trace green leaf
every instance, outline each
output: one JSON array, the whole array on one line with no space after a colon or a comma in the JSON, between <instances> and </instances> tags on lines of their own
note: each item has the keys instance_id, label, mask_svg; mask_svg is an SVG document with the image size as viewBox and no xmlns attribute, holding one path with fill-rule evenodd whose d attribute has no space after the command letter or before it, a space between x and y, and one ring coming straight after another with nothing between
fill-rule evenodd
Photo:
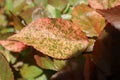
<instances>
[{"instance_id":1,"label":"green leaf","mask_svg":"<svg viewBox=\"0 0 120 80\"><path fill-rule=\"evenodd\" d=\"M9 51L4 48L2 48L4 47L0 45L0 51L5 57L9 63L14 64L16 61L16 57Z\"/></svg>"},{"instance_id":2,"label":"green leaf","mask_svg":"<svg viewBox=\"0 0 120 80\"><path fill-rule=\"evenodd\" d=\"M9 80L7 79L11 80L14 80L14 77L10 67L9 66L8 62L7 61L5 58L2 54L1 52L0 54L0 80Z\"/></svg>"},{"instance_id":3,"label":"green leaf","mask_svg":"<svg viewBox=\"0 0 120 80\"><path fill-rule=\"evenodd\" d=\"M54 7L50 5L46 5L48 6L46 8L49 14L48 16L51 18L60 18L61 16L61 14L59 10Z\"/></svg>"},{"instance_id":4,"label":"green leaf","mask_svg":"<svg viewBox=\"0 0 120 80\"><path fill-rule=\"evenodd\" d=\"M67 59L79 55L87 48L88 42L87 38L83 32L81 31L80 27L75 24L72 23L72 22L62 19L45 18L41 18L34 21L22 30L21 31L21 32L10 37L9 39L21 41L20 42L26 43L28 45L32 46L39 51L46 55L50 56L54 58L61 59Z\"/></svg>"},{"instance_id":5,"label":"green leaf","mask_svg":"<svg viewBox=\"0 0 120 80\"><path fill-rule=\"evenodd\" d=\"M58 71L62 69L66 64L67 60L59 60L55 59L53 60L55 68L57 71Z\"/></svg>"},{"instance_id":6,"label":"green leaf","mask_svg":"<svg viewBox=\"0 0 120 80\"><path fill-rule=\"evenodd\" d=\"M11 36L12 35L14 34L10 32L2 34L0 32L0 40L4 40Z\"/></svg>"},{"instance_id":7,"label":"green leaf","mask_svg":"<svg viewBox=\"0 0 120 80\"><path fill-rule=\"evenodd\" d=\"M72 12L72 19L73 23L78 24L83 32L85 32L85 34L89 37L97 37L101 32L104 28L105 26L105 19L99 14L91 8L86 5L82 4L81 5L77 5L76 8L75 6Z\"/></svg>"},{"instance_id":8,"label":"green leaf","mask_svg":"<svg viewBox=\"0 0 120 80\"><path fill-rule=\"evenodd\" d=\"M54 64L52 60L48 57L47 56L43 56L35 55L34 57L38 66L40 66L40 67L45 69L56 70L54 66Z\"/></svg>"},{"instance_id":9,"label":"green leaf","mask_svg":"<svg viewBox=\"0 0 120 80\"><path fill-rule=\"evenodd\" d=\"M2 25L3 26L6 26L7 24L6 16L2 14L0 14L0 29Z\"/></svg>"},{"instance_id":10,"label":"green leaf","mask_svg":"<svg viewBox=\"0 0 120 80\"><path fill-rule=\"evenodd\" d=\"M12 28L2 28L0 31L1 34L10 33L14 32L14 29Z\"/></svg>"},{"instance_id":11,"label":"green leaf","mask_svg":"<svg viewBox=\"0 0 120 80\"><path fill-rule=\"evenodd\" d=\"M6 9L9 11L13 11L13 0L6 0Z\"/></svg>"},{"instance_id":12,"label":"green leaf","mask_svg":"<svg viewBox=\"0 0 120 80\"><path fill-rule=\"evenodd\" d=\"M33 79L34 80L34 78L42 74L43 71L39 68L33 65L24 64L22 68L21 67L20 72L23 78L27 79L31 79L29 80Z\"/></svg>"},{"instance_id":13,"label":"green leaf","mask_svg":"<svg viewBox=\"0 0 120 80\"><path fill-rule=\"evenodd\" d=\"M13 3L14 7L14 10L12 11L16 14L18 14L22 9L23 11L23 8L26 4L26 0L14 0L14 5Z\"/></svg>"},{"instance_id":14,"label":"green leaf","mask_svg":"<svg viewBox=\"0 0 120 80\"><path fill-rule=\"evenodd\" d=\"M45 6L46 7L48 3L48 0L33 0L36 5L39 6Z\"/></svg>"},{"instance_id":15,"label":"green leaf","mask_svg":"<svg viewBox=\"0 0 120 80\"><path fill-rule=\"evenodd\" d=\"M44 74L41 75L41 76L35 79L36 80L48 80L46 75Z\"/></svg>"},{"instance_id":16,"label":"green leaf","mask_svg":"<svg viewBox=\"0 0 120 80\"><path fill-rule=\"evenodd\" d=\"M56 0L48 0L48 4L52 5L52 6L61 11L65 8L68 2L68 0L58 0L56 3Z\"/></svg>"}]
</instances>

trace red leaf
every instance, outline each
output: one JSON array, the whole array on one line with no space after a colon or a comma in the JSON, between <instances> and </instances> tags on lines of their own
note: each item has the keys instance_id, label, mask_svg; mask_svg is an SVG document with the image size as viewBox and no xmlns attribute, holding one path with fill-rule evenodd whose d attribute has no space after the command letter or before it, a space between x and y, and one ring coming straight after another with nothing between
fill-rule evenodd
<instances>
[{"instance_id":1,"label":"red leaf","mask_svg":"<svg viewBox=\"0 0 120 80\"><path fill-rule=\"evenodd\" d=\"M8 40L0 40L0 44L8 50L11 51L16 52L20 52L28 47L24 44L24 43L16 41Z\"/></svg>"},{"instance_id":2,"label":"red leaf","mask_svg":"<svg viewBox=\"0 0 120 80\"><path fill-rule=\"evenodd\" d=\"M120 5L115 7L114 8L102 10L97 10L97 12L98 12L104 16L108 22L112 24L115 28L120 30Z\"/></svg>"},{"instance_id":3,"label":"red leaf","mask_svg":"<svg viewBox=\"0 0 120 80\"><path fill-rule=\"evenodd\" d=\"M120 58L120 48L119 50L120 46L120 36L119 38L120 34L120 31L116 29L114 28L116 27L114 27L109 24L108 24L105 29L98 38L95 44L93 51L93 59L95 63L98 67L103 73L106 78L112 78L112 80L118 80L120 79L119 75L120 77L119 72L120 74L120 70L119 66L120 68L120 62L119 64Z\"/></svg>"},{"instance_id":4,"label":"red leaf","mask_svg":"<svg viewBox=\"0 0 120 80\"><path fill-rule=\"evenodd\" d=\"M86 62L85 61L84 74L83 72L84 76L84 80L98 80L97 77L98 73L97 75L97 68L93 62L91 56L90 55L92 54L85 54Z\"/></svg>"},{"instance_id":5,"label":"red leaf","mask_svg":"<svg viewBox=\"0 0 120 80\"><path fill-rule=\"evenodd\" d=\"M116 7L110 9L102 10L97 10L98 12L104 16L109 23L105 28L105 29L98 38L98 39L95 44L93 52L93 59L96 64L101 70L106 77L108 78L112 78L112 80L118 80L120 79L119 75L120 71L120 63L117 61L120 61L120 48L119 50L120 46L120 36L119 38L120 34L120 6L116 6Z\"/></svg>"}]
</instances>

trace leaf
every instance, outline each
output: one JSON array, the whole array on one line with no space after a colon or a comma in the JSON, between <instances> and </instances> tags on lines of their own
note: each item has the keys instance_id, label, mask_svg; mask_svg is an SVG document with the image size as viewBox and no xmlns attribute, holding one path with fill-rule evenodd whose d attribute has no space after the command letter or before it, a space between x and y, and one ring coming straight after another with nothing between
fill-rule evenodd
<instances>
[{"instance_id":1,"label":"leaf","mask_svg":"<svg viewBox=\"0 0 120 80\"><path fill-rule=\"evenodd\" d=\"M48 13L47 10L43 7L37 7L39 8L35 8L32 12L32 21L36 19L43 18L44 17L48 17Z\"/></svg>"},{"instance_id":2,"label":"leaf","mask_svg":"<svg viewBox=\"0 0 120 80\"><path fill-rule=\"evenodd\" d=\"M87 4L87 0L68 0L70 5L75 6L79 4L83 4L81 3L86 4Z\"/></svg>"},{"instance_id":3,"label":"leaf","mask_svg":"<svg viewBox=\"0 0 120 80\"><path fill-rule=\"evenodd\" d=\"M101 32L104 28L105 26L105 21L103 17L91 8L86 5L82 4L80 5L78 5L73 9L72 14L72 19L73 23L78 24L83 32L85 32L85 34L89 37L97 37Z\"/></svg>"},{"instance_id":4,"label":"leaf","mask_svg":"<svg viewBox=\"0 0 120 80\"><path fill-rule=\"evenodd\" d=\"M41 76L35 79L36 80L48 80L46 75L44 74L41 75Z\"/></svg>"},{"instance_id":5,"label":"leaf","mask_svg":"<svg viewBox=\"0 0 120 80\"><path fill-rule=\"evenodd\" d=\"M45 6L46 7L48 3L48 0L33 0L36 5L39 6Z\"/></svg>"},{"instance_id":6,"label":"leaf","mask_svg":"<svg viewBox=\"0 0 120 80\"><path fill-rule=\"evenodd\" d=\"M6 26L7 24L6 16L2 14L0 14L0 26Z\"/></svg>"},{"instance_id":7,"label":"leaf","mask_svg":"<svg viewBox=\"0 0 120 80\"><path fill-rule=\"evenodd\" d=\"M113 25L116 29L120 30L120 5L115 7L114 8L101 10L97 10L97 12L98 12L105 17L106 20Z\"/></svg>"},{"instance_id":8,"label":"leaf","mask_svg":"<svg viewBox=\"0 0 120 80\"><path fill-rule=\"evenodd\" d=\"M106 20L109 22L105 28L105 29L98 38L95 44L93 51L93 59L95 63L99 68L101 71L105 76L105 77L112 78L113 80L117 79L115 80L119 80L120 78L118 73L120 72L119 66L120 68L120 63L118 62L116 62L120 60L119 56L120 56L119 52L120 54L119 46L120 48L120 42L119 42L120 40L119 35L120 37L119 23L120 19L118 18L120 17L119 12L119 6L117 6L115 7L110 9L102 10L98 10L99 14L100 12L104 17L105 15Z\"/></svg>"},{"instance_id":9,"label":"leaf","mask_svg":"<svg viewBox=\"0 0 120 80\"><path fill-rule=\"evenodd\" d=\"M32 20L32 16L31 16L33 12L36 8L34 7L35 8L31 8L27 9L21 13L20 12L20 16L24 19L27 24L29 24Z\"/></svg>"},{"instance_id":10,"label":"leaf","mask_svg":"<svg viewBox=\"0 0 120 80\"><path fill-rule=\"evenodd\" d=\"M26 6L26 0L14 0L13 7L14 7L13 10L14 13L17 14L21 11L22 11L24 6Z\"/></svg>"},{"instance_id":11,"label":"leaf","mask_svg":"<svg viewBox=\"0 0 120 80\"><path fill-rule=\"evenodd\" d=\"M28 79L33 79L38 76L42 74L43 72L41 69L33 65L24 64L20 71L21 74L23 78Z\"/></svg>"},{"instance_id":12,"label":"leaf","mask_svg":"<svg viewBox=\"0 0 120 80\"><path fill-rule=\"evenodd\" d=\"M48 0L48 4L52 5L52 6L61 11L65 8L68 2L68 0L58 0L56 3L56 0Z\"/></svg>"},{"instance_id":13,"label":"leaf","mask_svg":"<svg viewBox=\"0 0 120 80\"><path fill-rule=\"evenodd\" d=\"M66 64L67 60L61 60L53 59L54 65L57 71L61 70Z\"/></svg>"},{"instance_id":14,"label":"leaf","mask_svg":"<svg viewBox=\"0 0 120 80\"><path fill-rule=\"evenodd\" d=\"M10 67L9 66L8 62L7 61L4 56L0 53L0 80L9 80L7 79L12 80L14 80L14 77Z\"/></svg>"},{"instance_id":15,"label":"leaf","mask_svg":"<svg viewBox=\"0 0 120 80\"><path fill-rule=\"evenodd\" d=\"M0 33L0 40L4 40L8 38L9 37L15 33L12 32L5 33L3 34L1 33L2 31ZM4 30L3 28L2 30Z\"/></svg>"},{"instance_id":16,"label":"leaf","mask_svg":"<svg viewBox=\"0 0 120 80\"><path fill-rule=\"evenodd\" d=\"M40 66L40 67L45 69L56 70L54 66L54 64L52 60L48 57L47 56L43 56L35 55L34 57L38 66Z\"/></svg>"},{"instance_id":17,"label":"leaf","mask_svg":"<svg viewBox=\"0 0 120 80\"><path fill-rule=\"evenodd\" d=\"M84 56L86 60L84 67L84 73L83 71L84 79L87 80L105 80L103 79L98 79L98 75L100 77L98 73L99 69L99 67L98 69L92 60L91 54L85 54ZM102 74L102 76L103 76L103 75Z\"/></svg>"},{"instance_id":18,"label":"leaf","mask_svg":"<svg viewBox=\"0 0 120 80\"><path fill-rule=\"evenodd\" d=\"M6 9L10 11L13 11L13 0L6 0Z\"/></svg>"},{"instance_id":19,"label":"leaf","mask_svg":"<svg viewBox=\"0 0 120 80\"><path fill-rule=\"evenodd\" d=\"M117 56L120 56L118 53L120 52L119 49L120 41L119 43L120 38L117 37L117 35L120 35L120 32L114 28L114 27L109 24L105 27L105 29L98 38L96 42L93 50L93 54L92 56L93 60L96 65L100 70L102 73L103 74L107 77L111 77L115 75L117 78L117 73L120 72L119 68L117 67L120 66L120 64L115 62L120 60L119 59Z\"/></svg>"},{"instance_id":20,"label":"leaf","mask_svg":"<svg viewBox=\"0 0 120 80\"><path fill-rule=\"evenodd\" d=\"M64 67L53 75L52 76L50 80L84 80L83 73L85 61L85 57L82 55L81 55L77 57L72 59L69 59Z\"/></svg>"},{"instance_id":21,"label":"leaf","mask_svg":"<svg viewBox=\"0 0 120 80\"><path fill-rule=\"evenodd\" d=\"M16 54L16 56L12 54L13 53L5 49L0 45L0 53L2 53L5 57L8 62L12 64L14 64L16 62L17 56Z\"/></svg>"},{"instance_id":22,"label":"leaf","mask_svg":"<svg viewBox=\"0 0 120 80\"><path fill-rule=\"evenodd\" d=\"M13 33L14 31L14 29L12 28L2 28L0 31L1 34L9 33Z\"/></svg>"},{"instance_id":23,"label":"leaf","mask_svg":"<svg viewBox=\"0 0 120 80\"><path fill-rule=\"evenodd\" d=\"M14 25L14 27L16 31L20 31L24 26L21 20L19 19L21 18L19 18L14 14L11 12L10 12L13 19Z\"/></svg>"},{"instance_id":24,"label":"leaf","mask_svg":"<svg viewBox=\"0 0 120 80\"><path fill-rule=\"evenodd\" d=\"M94 44L96 40L93 39L89 39L89 43L87 48L85 52L92 52L93 50Z\"/></svg>"},{"instance_id":25,"label":"leaf","mask_svg":"<svg viewBox=\"0 0 120 80\"><path fill-rule=\"evenodd\" d=\"M93 8L96 9L106 9L117 6L118 5L120 5L120 0L88 0L89 5Z\"/></svg>"},{"instance_id":26,"label":"leaf","mask_svg":"<svg viewBox=\"0 0 120 80\"><path fill-rule=\"evenodd\" d=\"M16 41L8 40L0 40L0 45L1 45L7 49L7 50L15 52L20 52L27 48L27 47L24 43Z\"/></svg>"},{"instance_id":27,"label":"leaf","mask_svg":"<svg viewBox=\"0 0 120 80\"><path fill-rule=\"evenodd\" d=\"M60 18L61 14L60 11L51 5L47 5L47 7L46 8L49 14L48 16L51 18Z\"/></svg>"},{"instance_id":28,"label":"leaf","mask_svg":"<svg viewBox=\"0 0 120 80\"><path fill-rule=\"evenodd\" d=\"M20 41L28 45L32 46L39 51L46 55L50 56L54 58L61 59L66 59L79 55L87 48L88 42L87 38L81 30L79 26L76 25L69 21L61 19L47 18L42 18L34 21L22 30L21 31L21 32L10 37L9 39L16 40Z\"/></svg>"},{"instance_id":29,"label":"leaf","mask_svg":"<svg viewBox=\"0 0 120 80\"><path fill-rule=\"evenodd\" d=\"M36 54L34 57L36 61L37 65L44 69L54 70L57 71L63 68L64 65L65 67L66 60L57 60L55 59L53 60L49 57L39 53L40 54Z\"/></svg>"}]
</instances>

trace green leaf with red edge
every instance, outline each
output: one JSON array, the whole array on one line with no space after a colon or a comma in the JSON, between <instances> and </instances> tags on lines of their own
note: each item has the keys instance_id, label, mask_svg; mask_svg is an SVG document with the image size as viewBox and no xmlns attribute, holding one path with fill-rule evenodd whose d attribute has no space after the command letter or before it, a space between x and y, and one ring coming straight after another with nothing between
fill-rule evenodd
<instances>
[{"instance_id":1,"label":"green leaf with red edge","mask_svg":"<svg viewBox=\"0 0 120 80\"><path fill-rule=\"evenodd\" d=\"M40 65L40 67L45 69L56 70L54 66L54 64L52 60L47 56L41 55L43 56L36 54L34 57L36 62L39 67Z\"/></svg>"},{"instance_id":2,"label":"green leaf with red edge","mask_svg":"<svg viewBox=\"0 0 120 80\"><path fill-rule=\"evenodd\" d=\"M64 67L67 60L62 60L52 59L49 57L42 54L38 52L38 53L34 55L35 60L38 66L39 66L44 69L54 70L57 71L63 68L63 65Z\"/></svg>"},{"instance_id":3,"label":"green leaf with red edge","mask_svg":"<svg viewBox=\"0 0 120 80\"><path fill-rule=\"evenodd\" d=\"M9 39L16 40L20 41L30 46L32 46L39 51L46 55L50 56L54 58L61 59L67 59L76 56L80 54L87 48L88 42L87 38L83 32L81 31L80 27L76 25L69 21L63 19L57 18L59 19L49 18L42 18L34 21L22 30L21 31L21 32L10 37Z\"/></svg>"},{"instance_id":4,"label":"green leaf with red edge","mask_svg":"<svg viewBox=\"0 0 120 80\"><path fill-rule=\"evenodd\" d=\"M8 50L14 52L20 52L26 49L27 47L28 46L24 44L24 43L16 41L8 40L0 40L0 45L1 45L7 49Z\"/></svg>"},{"instance_id":5,"label":"green leaf with red edge","mask_svg":"<svg viewBox=\"0 0 120 80\"><path fill-rule=\"evenodd\" d=\"M4 56L0 53L0 80L9 80L7 79L11 80L14 80L14 77L10 67L7 61Z\"/></svg>"},{"instance_id":6,"label":"green leaf with red edge","mask_svg":"<svg viewBox=\"0 0 120 80\"><path fill-rule=\"evenodd\" d=\"M86 5L82 4L81 5L77 5L76 8L75 6L72 12L72 19L73 23L74 23L78 24L83 32L85 32L88 37L97 37L104 28L105 26L105 19L99 14L94 10Z\"/></svg>"},{"instance_id":7,"label":"green leaf with red edge","mask_svg":"<svg viewBox=\"0 0 120 80\"><path fill-rule=\"evenodd\" d=\"M106 9L117 6L118 5L120 5L120 0L88 0L89 5L93 8L96 9Z\"/></svg>"}]
</instances>

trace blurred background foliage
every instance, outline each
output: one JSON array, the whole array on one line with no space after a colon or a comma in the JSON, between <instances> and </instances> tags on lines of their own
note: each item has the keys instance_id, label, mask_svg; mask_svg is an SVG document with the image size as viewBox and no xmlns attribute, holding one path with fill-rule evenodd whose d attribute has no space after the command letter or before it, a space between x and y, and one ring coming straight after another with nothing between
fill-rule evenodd
<instances>
[{"instance_id":1,"label":"blurred background foliage","mask_svg":"<svg viewBox=\"0 0 120 80\"><path fill-rule=\"evenodd\" d=\"M39 18L49 17L50 18L62 18L70 21L80 26L82 30L88 38L89 44L87 49L84 53L90 54L92 52L94 43L96 39L105 26L106 25L105 20L102 16L95 12L95 10L89 7L88 2L88 0L0 0L0 48L0 54L3 54L9 63L10 65L10 67L5 67L8 71L12 70L10 68L11 66L14 76L15 80L50 80L51 76L53 78L58 75L65 72L68 72L76 77L76 76L79 77L75 74L81 74L83 70L84 66L86 60L84 55L81 55L76 58L71 59L61 60L55 59L48 56L46 56L39 52L37 50L30 46L26 46L22 47L25 48L24 50L17 52L10 51L12 46L15 50L15 48L17 44L19 46L23 43L17 43L19 44L12 42L8 42L10 44L15 44L15 45L9 46L7 44L7 47L3 44L8 43L1 40L5 40L10 36L16 33L19 33L20 30L27 25L33 21ZM10 79L12 80L13 76L8 76L12 78ZM1 76L4 76L8 74L5 74ZM80 75L79 78L80 76L82 80L82 78ZM5 60L4 57L3 60ZM1 68L0 71L2 71ZM65 66L64 68L62 67ZM79 70L80 72L77 71ZM75 72L73 73L70 72ZM114 0L110 0L112 1ZM1 62L0 64L1 66Z\"/></svg>"},{"instance_id":2,"label":"blurred background foliage","mask_svg":"<svg viewBox=\"0 0 120 80\"><path fill-rule=\"evenodd\" d=\"M71 11L74 6L78 4L85 3L83 4L87 4L87 0L57 0L59 1L53 0L0 0L0 39L5 39L9 36L11 35L17 30L19 31L23 27L28 24L35 19L43 17L58 18L71 19Z\"/></svg>"}]
</instances>

